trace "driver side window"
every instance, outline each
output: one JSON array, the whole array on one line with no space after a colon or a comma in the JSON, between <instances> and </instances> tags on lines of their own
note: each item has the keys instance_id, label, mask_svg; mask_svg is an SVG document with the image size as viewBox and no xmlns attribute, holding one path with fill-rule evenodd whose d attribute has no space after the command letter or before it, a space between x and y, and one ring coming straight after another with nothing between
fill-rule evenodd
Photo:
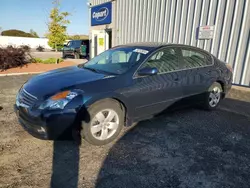
<instances>
[{"instance_id":1,"label":"driver side window","mask_svg":"<svg viewBox=\"0 0 250 188\"><path fill-rule=\"evenodd\" d=\"M158 73L165 73L173 71L180 70L181 69L180 64L178 60L178 53L176 48L173 48L170 47L162 49L154 54L142 67L143 68L148 67L152 68L156 68L158 69Z\"/></svg>"}]
</instances>

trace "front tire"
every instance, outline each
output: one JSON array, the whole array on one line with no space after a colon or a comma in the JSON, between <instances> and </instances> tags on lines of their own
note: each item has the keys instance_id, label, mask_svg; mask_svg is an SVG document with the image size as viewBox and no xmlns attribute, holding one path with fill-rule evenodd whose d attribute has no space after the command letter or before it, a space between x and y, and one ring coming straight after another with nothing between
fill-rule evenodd
<instances>
[{"instance_id":1,"label":"front tire","mask_svg":"<svg viewBox=\"0 0 250 188\"><path fill-rule=\"evenodd\" d=\"M104 145L109 143L113 141L118 136L122 129L124 124L124 113L119 103L113 100L105 100L96 103L89 107L88 110L89 122L83 121L82 124L81 136L88 142L91 144L96 145Z\"/></svg>"}]
</instances>

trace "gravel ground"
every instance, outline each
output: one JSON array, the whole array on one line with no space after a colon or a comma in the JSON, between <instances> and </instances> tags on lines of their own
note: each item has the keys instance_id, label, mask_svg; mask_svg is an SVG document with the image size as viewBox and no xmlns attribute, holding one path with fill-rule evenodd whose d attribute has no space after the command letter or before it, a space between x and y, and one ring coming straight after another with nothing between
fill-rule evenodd
<instances>
[{"instance_id":1,"label":"gravel ground","mask_svg":"<svg viewBox=\"0 0 250 188\"><path fill-rule=\"evenodd\" d=\"M74 188L99 187L189 187L238 187L249 187L250 181L250 101L246 102L232 99L226 99L218 110L209 112L193 108L170 112L150 120L144 121L124 131L119 140L108 145L100 147L92 146L85 142L79 147L71 141L45 141L34 138L24 131L18 124L13 109L16 93L20 87L30 76L0 77L0 188L15 187L15 188L44 187Z\"/></svg>"}]
</instances>

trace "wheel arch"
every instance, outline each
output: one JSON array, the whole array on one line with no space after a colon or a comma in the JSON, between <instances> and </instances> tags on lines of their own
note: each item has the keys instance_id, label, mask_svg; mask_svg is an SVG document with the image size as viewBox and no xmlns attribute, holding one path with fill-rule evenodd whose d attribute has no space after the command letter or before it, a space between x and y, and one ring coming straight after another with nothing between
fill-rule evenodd
<instances>
[{"instance_id":1,"label":"wheel arch","mask_svg":"<svg viewBox=\"0 0 250 188\"><path fill-rule=\"evenodd\" d=\"M107 101L112 101L120 104L121 108L125 113L127 109L127 108L125 104L121 99L114 97L104 97L106 98L97 99L88 104L88 106L91 106L100 102Z\"/></svg>"},{"instance_id":2,"label":"wheel arch","mask_svg":"<svg viewBox=\"0 0 250 188\"><path fill-rule=\"evenodd\" d=\"M124 112L125 124L126 125L128 121L127 121L130 116L129 113L130 115L131 108L129 106L129 102L124 99L121 98L123 97L115 96L106 96L104 97L92 99L88 101L85 103L86 107L84 108L89 108L91 106L95 104L106 100L110 100L116 102L120 105L123 112Z\"/></svg>"},{"instance_id":3,"label":"wheel arch","mask_svg":"<svg viewBox=\"0 0 250 188\"><path fill-rule=\"evenodd\" d=\"M216 82L220 84L222 88L223 92L222 91L223 95L222 97L224 98L225 96L225 83L221 80L216 80Z\"/></svg>"}]
</instances>

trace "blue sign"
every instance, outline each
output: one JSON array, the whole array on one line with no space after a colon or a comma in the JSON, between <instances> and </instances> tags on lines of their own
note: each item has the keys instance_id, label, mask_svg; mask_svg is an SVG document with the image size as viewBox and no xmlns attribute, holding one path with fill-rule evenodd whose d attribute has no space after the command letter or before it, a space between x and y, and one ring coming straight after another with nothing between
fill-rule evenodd
<instances>
[{"instance_id":1,"label":"blue sign","mask_svg":"<svg viewBox=\"0 0 250 188\"><path fill-rule=\"evenodd\" d=\"M110 2L102 4L92 7L91 10L91 26L107 24L110 24L112 21L112 3Z\"/></svg>"}]
</instances>

